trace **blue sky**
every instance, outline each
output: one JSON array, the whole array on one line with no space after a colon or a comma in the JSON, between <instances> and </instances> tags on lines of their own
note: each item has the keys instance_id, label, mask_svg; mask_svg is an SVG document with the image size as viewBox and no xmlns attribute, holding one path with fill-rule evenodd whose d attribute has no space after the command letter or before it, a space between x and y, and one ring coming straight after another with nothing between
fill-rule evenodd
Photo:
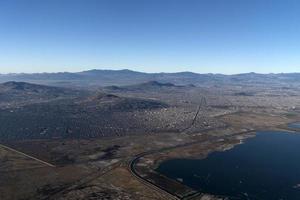
<instances>
[{"instance_id":1,"label":"blue sky","mask_svg":"<svg viewBox=\"0 0 300 200\"><path fill-rule=\"evenodd\" d=\"M102 69L119 69L128 68L134 70L149 72L161 72L190 71L202 73L220 73L231 74L249 72L267 73L272 72L300 72L300 1L295 0L162 0L19 0L0 0L0 73L19 72L39 72L78 71L97 68Z\"/></svg>"}]
</instances>

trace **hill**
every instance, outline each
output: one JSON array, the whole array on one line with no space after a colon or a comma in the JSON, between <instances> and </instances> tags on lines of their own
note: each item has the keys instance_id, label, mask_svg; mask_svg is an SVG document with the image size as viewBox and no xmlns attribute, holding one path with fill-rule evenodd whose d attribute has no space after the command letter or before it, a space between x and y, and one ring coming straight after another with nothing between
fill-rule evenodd
<instances>
[{"instance_id":1,"label":"hill","mask_svg":"<svg viewBox=\"0 0 300 200\"><path fill-rule=\"evenodd\" d=\"M58 99L68 98L72 98L76 96L85 94L86 92L75 90L65 88L61 88L49 86L34 84L23 82L19 82L11 81L0 84L0 108L4 108L24 105L41 102L50 101Z\"/></svg>"}]
</instances>

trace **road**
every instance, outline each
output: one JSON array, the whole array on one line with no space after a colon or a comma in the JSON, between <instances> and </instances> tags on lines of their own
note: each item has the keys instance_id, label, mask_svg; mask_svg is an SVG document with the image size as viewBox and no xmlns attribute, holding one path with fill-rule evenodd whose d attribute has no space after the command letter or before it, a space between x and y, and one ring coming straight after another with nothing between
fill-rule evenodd
<instances>
[{"instance_id":1,"label":"road","mask_svg":"<svg viewBox=\"0 0 300 200\"><path fill-rule=\"evenodd\" d=\"M194 141L192 142L191 142L174 146L162 148L157 150L153 150L141 153L135 156L130 162L128 167L132 175L137 178L141 182L147 186L155 190L164 194L170 198L167 199L176 199L176 200L185 198L173 193L162 187L148 180L140 175L135 168L136 163L143 157L149 155L166 151L174 149L188 146L204 142L202 141ZM244 131L235 133L231 135L230 136L238 135L243 134L249 133L251 132L255 132L255 130L247 130L249 131ZM229 136L227 136L212 137L212 138L217 139L223 139L227 137Z\"/></svg>"},{"instance_id":2,"label":"road","mask_svg":"<svg viewBox=\"0 0 300 200\"><path fill-rule=\"evenodd\" d=\"M145 185L158 192L163 194L169 198L167 199L172 199L177 200L181 199L181 197L174 194L167 190L163 188L158 185L155 184L144 178L136 171L135 166L135 165L140 158L147 155L154 153L156 153L155 149L154 151L150 151L148 152L142 153L133 158L130 162L128 168L132 175Z\"/></svg>"},{"instance_id":3,"label":"road","mask_svg":"<svg viewBox=\"0 0 300 200\"><path fill-rule=\"evenodd\" d=\"M19 151L11 148L2 144L0 144L0 148L4 148L5 149L16 153L26 157L37 161L41 163L50 167L56 167L56 166L47 162L34 157Z\"/></svg>"}]
</instances>

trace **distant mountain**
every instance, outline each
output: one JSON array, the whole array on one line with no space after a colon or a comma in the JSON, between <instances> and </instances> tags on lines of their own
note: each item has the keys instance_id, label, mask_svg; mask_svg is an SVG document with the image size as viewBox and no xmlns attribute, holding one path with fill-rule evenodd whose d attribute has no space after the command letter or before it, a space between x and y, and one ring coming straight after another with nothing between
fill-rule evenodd
<instances>
[{"instance_id":1,"label":"distant mountain","mask_svg":"<svg viewBox=\"0 0 300 200\"><path fill-rule=\"evenodd\" d=\"M196 86L192 84L184 85L176 85L172 83L167 83L169 82L164 83L156 81L150 81L146 82L132 85L124 86L118 86L112 85L114 86L108 86L104 88L105 91L112 92L124 92L128 91L132 92L137 91L146 91L146 92L154 90L156 91L166 89L177 89L190 87L194 87Z\"/></svg>"},{"instance_id":2,"label":"distant mountain","mask_svg":"<svg viewBox=\"0 0 300 200\"><path fill-rule=\"evenodd\" d=\"M19 82L11 81L0 84L0 107L8 107L20 105L24 105L41 102L48 101L55 99L68 98L76 96L80 93L85 93L79 91L63 88L33 84L24 82Z\"/></svg>"},{"instance_id":3,"label":"distant mountain","mask_svg":"<svg viewBox=\"0 0 300 200\"><path fill-rule=\"evenodd\" d=\"M7 82L0 84L0 89L5 91L6 92L18 91L19 92L25 92L42 93L58 93L62 93L65 91L61 88L53 87L41 85L34 84L23 82L22 82L11 81Z\"/></svg>"},{"instance_id":4,"label":"distant mountain","mask_svg":"<svg viewBox=\"0 0 300 200\"><path fill-rule=\"evenodd\" d=\"M175 84L169 83L163 83L156 81L151 81L137 85L140 87L176 87Z\"/></svg>"},{"instance_id":5,"label":"distant mountain","mask_svg":"<svg viewBox=\"0 0 300 200\"><path fill-rule=\"evenodd\" d=\"M0 82L13 81L22 81L34 83L52 85L72 87L72 86L79 87L94 87L115 85L118 86L131 85L154 81L162 83L170 83L178 85L188 85L186 84L203 85L246 84L300 84L300 73L272 74L265 74L249 73L232 75L214 74L201 74L190 72L166 73L148 73L138 72L126 69L122 70L99 70L95 69L76 73L63 72L59 73L45 73L23 74L12 74L0 75Z\"/></svg>"},{"instance_id":6,"label":"distant mountain","mask_svg":"<svg viewBox=\"0 0 300 200\"><path fill-rule=\"evenodd\" d=\"M0 82L15 81L31 82L31 83L52 85L63 86L75 86L80 87L97 86L120 85L125 85L148 81L153 79L153 76L150 74L132 71L130 70L91 70L87 71L73 73L66 72L58 73L43 73L23 74L25 73L17 74L4 74L0 75Z\"/></svg>"},{"instance_id":7,"label":"distant mountain","mask_svg":"<svg viewBox=\"0 0 300 200\"><path fill-rule=\"evenodd\" d=\"M107 111L114 111L119 112L130 111L151 110L149 109L165 108L169 106L167 104L157 100L146 99L129 97L121 97L116 95L103 93L99 93L94 95L93 95L84 100L80 102L81 106L86 107L93 108L97 107L98 110Z\"/></svg>"}]
</instances>

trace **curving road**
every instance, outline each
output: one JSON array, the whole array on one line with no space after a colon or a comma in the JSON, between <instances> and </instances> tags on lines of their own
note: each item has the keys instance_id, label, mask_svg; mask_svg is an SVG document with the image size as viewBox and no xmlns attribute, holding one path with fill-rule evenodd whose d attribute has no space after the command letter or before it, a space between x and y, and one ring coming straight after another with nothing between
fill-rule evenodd
<instances>
[{"instance_id":1,"label":"curving road","mask_svg":"<svg viewBox=\"0 0 300 200\"><path fill-rule=\"evenodd\" d=\"M170 199L174 199L178 200L183 199L185 198L180 196L169 191L164 188L163 188L157 184L154 183L148 180L140 175L135 168L136 163L140 160L139 159L145 156L157 153L161 153L161 152L174 149L188 146L204 142L202 141L193 141L195 142L191 142L174 146L162 148L163 149L153 150L149 151L138 154L129 162L129 167L128 165L129 170L134 177L135 177L141 182L147 186L157 191L162 193ZM249 133L251 132L255 132L255 130L246 130L248 131L244 131L232 134L231 136ZM223 139L229 136L222 136L216 137L212 136L212 138L217 139Z\"/></svg>"}]
</instances>

